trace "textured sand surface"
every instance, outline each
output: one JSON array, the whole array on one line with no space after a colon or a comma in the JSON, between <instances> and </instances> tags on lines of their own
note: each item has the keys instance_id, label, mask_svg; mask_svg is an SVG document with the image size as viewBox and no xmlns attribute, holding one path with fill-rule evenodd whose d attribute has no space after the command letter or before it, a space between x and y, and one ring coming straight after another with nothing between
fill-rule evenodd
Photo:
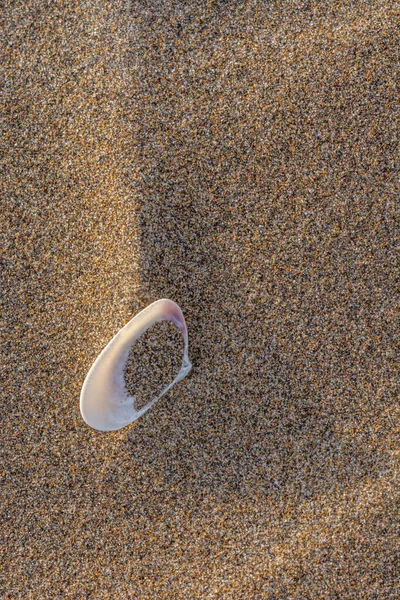
<instances>
[{"instance_id":1,"label":"textured sand surface","mask_svg":"<svg viewBox=\"0 0 400 600\"><path fill-rule=\"evenodd\" d=\"M1 442L1 599L122 599L181 600L393 599L398 598L398 430L399 420L396 341L396 209L398 126L398 3L393 1L152 1L6 1L4 79L2 297L4 355ZM79 391L88 369L104 345L137 311L160 297L169 297L181 305L189 328L193 371L134 426L104 435L85 426L79 414Z\"/></svg>"},{"instance_id":2,"label":"textured sand surface","mask_svg":"<svg viewBox=\"0 0 400 600\"><path fill-rule=\"evenodd\" d=\"M148 405L154 398L158 397L169 384L175 380L181 369L184 352L184 341L181 333L172 322L160 322L153 325L140 337L130 349L124 369L124 382L126 394L134 397L134 406L137 411Z\"/></svg>"}]
</instances>

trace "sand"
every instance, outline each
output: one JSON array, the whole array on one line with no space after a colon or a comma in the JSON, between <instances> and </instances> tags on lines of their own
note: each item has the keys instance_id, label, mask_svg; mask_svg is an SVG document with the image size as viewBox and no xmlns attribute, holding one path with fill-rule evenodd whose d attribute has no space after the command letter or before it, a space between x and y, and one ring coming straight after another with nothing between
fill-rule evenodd
<instances>
[{"instance_id":1,"label":"sand","mask_svg":"<svg viewBox=\"0 0 400 600\"><path fill-rule=\"evenodd\" d=\"M398 37L396 1L134 1L5 1L3 210L2 331L4 341L1 446L1 598L12 599L286 600L291 599L398 599L398 443L399 403L396 306L396 211L398 124ZM79 394L85 375L101 349L134 314L161 296L173 299L181 305L189 329L192 372L134 425L107 435L88 428L79 415Z\"/></svg>"},{"instance_id":2,"label":"sand","mask_svg":"<svg viewBox=\"0 0 400 600\"><path fill-rule=\"evenodd\" d=\"M153 324L132 346L123 369L123 376L124 380L120 385L124 387L125 397L130 396L133 400L135 410L139 410L146 406L163 392L179 374L182 366L184 354L184 339L178 328L171 322L164 321Z\"/></svg>"}]
</instances>

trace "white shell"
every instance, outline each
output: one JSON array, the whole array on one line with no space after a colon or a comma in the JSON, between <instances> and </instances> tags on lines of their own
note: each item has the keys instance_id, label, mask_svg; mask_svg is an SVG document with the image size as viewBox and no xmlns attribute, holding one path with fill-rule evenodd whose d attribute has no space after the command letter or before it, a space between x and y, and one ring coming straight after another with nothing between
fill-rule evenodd
<instances>
[{"instance_id":1,"label":"white shell","mask_svg":"<svg viewBox=\"0 0 400 600\"><path fill-rule=\"evenodd\" d=\"M117 430L133 422L141 416L176 383L185 377L192 367L188 357L188 336L184 316L179 306L173 301L166 299L162 299L153 303L139 313L121 329L103 350L93 364L86 377L82 388L80 400L80 408L83 419L92 428L103 431ZM184 351L181 369L176 377L159 395L138 411L134 409L134 397L127 394L124 378L124 368L133 342L155 323L170 320L181 332L184 342Z\"/></svg>"}]
</instances>

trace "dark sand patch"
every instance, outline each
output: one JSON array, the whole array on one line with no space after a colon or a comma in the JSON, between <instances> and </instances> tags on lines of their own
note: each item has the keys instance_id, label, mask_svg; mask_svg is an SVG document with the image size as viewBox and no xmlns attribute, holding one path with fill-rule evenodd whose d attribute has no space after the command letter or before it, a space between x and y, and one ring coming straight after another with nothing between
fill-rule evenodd
<instances>
[{"instance_id":1,"label":"dark sand patch","mask_svg":"<svg viewBox=\"0 0 400 600\"><path fill-rule=\"evenodd\" d=\"M139 411L161 393L177 376L181 367L184 347L182 335L173 323L164 321L153 325L136 341L130 350L124 371L125 386L128 394L135 397L134 408Z\"/></svg>"}]
</instances>

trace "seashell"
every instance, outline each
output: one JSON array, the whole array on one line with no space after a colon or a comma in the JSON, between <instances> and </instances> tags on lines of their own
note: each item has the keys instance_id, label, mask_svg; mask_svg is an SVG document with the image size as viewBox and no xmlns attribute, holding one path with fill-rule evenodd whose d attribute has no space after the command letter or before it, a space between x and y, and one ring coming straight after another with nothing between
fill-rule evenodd
<instances>
[{"instance_id":1,"label":"seashell","mask_svg":"<svg viewBox=\"0 0 400 600\"><path fill-rule=\"evenodd\" d=\"M80 408L83 419L92 428L102 431L110 431L117 430L133 422L145 413L149 408L178 382L184 378L191 369L192 365L188 357L188 335L184 316L179 306L173 301L166 299L159 299L140 312L121 329L102 351L91 367L85 379L80 396ZM173 323L181 333L184 341L184 350L181 368L178 374L172 382L164 388L160 394L139 410L135 410L134 404L135 398L127 393L124 378L124 368L128 358L129 352L134 342L155 323L163 321L168 321Z\"/></svg>"}]
</instances>

